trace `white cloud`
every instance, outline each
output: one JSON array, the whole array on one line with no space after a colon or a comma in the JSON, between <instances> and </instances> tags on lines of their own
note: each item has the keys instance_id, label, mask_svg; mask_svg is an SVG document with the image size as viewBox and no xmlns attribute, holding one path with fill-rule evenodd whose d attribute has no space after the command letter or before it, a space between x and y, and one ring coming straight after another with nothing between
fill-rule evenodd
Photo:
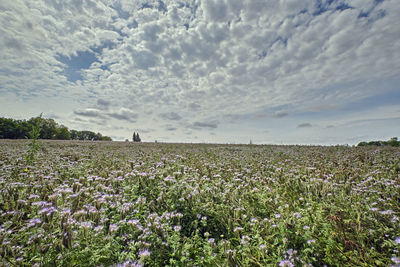
<instances>
[{"instance_id":1,"label":"white cloud","mask_svg":"<svg viewBox=\"0 0 400 267\"><path fill-rule=\"evenodd\" d=\"M139 116L136 113L129 109L125 108L122 108L115 112L111 112L107 113L108 116L115 119L123 121L132 122L136 122L136 118Z\"/></svg>"},{"instance_id":2,"label":"white cloud","mask_svg":"<svg viewBox=\"0 0 400 267\"><path fill-rule=\"evenodd\" d=\"M180 115L174 112L167 112L169 113L164 113L160 114L160 117L164 119L171 120L180 120L183 118Z\"/></svg>"},{"instance_id":3,"label":"white cloud","mask_svg":"<svg viewBox=\"0 0 400 267\"><path fill-rule=\"evenodd\" d=\"M79 116L88 117L103 117L102 112L100 110L89 108L82 110L75 110L74 113Z\"/></svg>"},{"instance_id":4,"label":"white cloud","mask_svg":"<svg viewBox=\"0 0 400 267\"><path fill-rule=\"evenodd\" d=\"M51 97L61 104L67 101L80 116L98 113L110 119L110 125L120 122L135 123L154 130L154 137L164 134L165 129L179 128L179 125L154 125L160 120L159 114L177 114L181 124L199 128L217 128L222 131L225 116L255 113L268 108L266 119L289 119L290 108L281 112L278 107L287 105L304 112L323 106L350 103L378 93L369 86L379 79L398 79L400 75L400 28L396 27L400 8L396 0L386 0L377 5L375 1L335 1L319 10L316 1L298 1L292 0L270 1L253 0L239 1L196 0L179 3L175 1L103 1L3 1L0 5L2 12L0 16L0 92L6 92L34 101L40 97ZM83 80L73 83L68 80L65 73L66 65L57 61L57 55L76 56L79 51L95 51L98 62L93 62L89 68L81 70ZM105 101L112 101L112 105L96 102L99 98ZM337 8L342 3L347 4L349 8Z\"/></svg>"}]
</instances>

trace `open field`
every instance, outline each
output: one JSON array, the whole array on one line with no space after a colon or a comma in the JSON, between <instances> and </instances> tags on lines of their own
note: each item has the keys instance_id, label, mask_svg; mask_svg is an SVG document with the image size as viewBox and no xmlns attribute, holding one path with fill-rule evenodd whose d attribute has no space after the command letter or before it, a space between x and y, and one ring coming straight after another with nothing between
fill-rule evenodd
<instances>
[{"instance_id":1,"label":"open field","mask_svg":"<svg viewBox=\"0 0 400 267\"><path fill-rule=\"evenodd\" d=\"M28 141L0 140L0 265L51 266L97 266L101 265L140 266L321 266L388 266L399 264L400 234L400 149L387 147L325 147L177 144L108 142L40 141L39 149L29 153Z\"/></svg>"}]
</instances>

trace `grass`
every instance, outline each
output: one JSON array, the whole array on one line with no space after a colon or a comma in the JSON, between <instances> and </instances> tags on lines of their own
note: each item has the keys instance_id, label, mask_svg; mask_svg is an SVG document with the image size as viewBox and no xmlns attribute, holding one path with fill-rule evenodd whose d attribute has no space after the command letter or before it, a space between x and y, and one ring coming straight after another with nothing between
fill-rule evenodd
<instances>
[{"instance_id":1,"label":"grass","mask_svg":"<svg viewBox=\"0 0 400 267\"><path fill-rule=\"evenodd\" d=\"M342 147L179 144L107 142L42 141L33 161L27 161L27 141L1 140L0 146L0 266L252 266L389 266L399 264L400 232L399 216L400 208L400 149L385 147Z\"/></svg>"}]
</instances>

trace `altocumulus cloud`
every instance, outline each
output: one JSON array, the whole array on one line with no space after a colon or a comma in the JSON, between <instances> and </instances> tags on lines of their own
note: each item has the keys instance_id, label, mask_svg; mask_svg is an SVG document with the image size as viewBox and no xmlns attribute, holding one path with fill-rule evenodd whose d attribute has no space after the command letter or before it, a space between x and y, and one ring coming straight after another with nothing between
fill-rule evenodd
<instances>
[{"instance_id":1,"label":"altocumulus cloud","mask_svg":"<svg viewBox=\"0 0 400 267\"><path fill-rule=\"evenodd\" d=\"M214 129L218 127L219 121L215 120L207 122L201 121L203 122L195 122L193 123L193 127L191 128L205 128Z\"/></svg>"},{"instance_id":2,"label":"altocumulus cloud","mask_svg":"<svg viewBox=\"0 0 400 267\"><path fill-rule=\"evenodd\" d=\"M298 125L297 128L308 128L312 127L312 124L308 123L302 123Z\"/></svg>"},{"instance_id":3,"label":"altocumulus cloud","mask_svg":"<svg viewBox=\"0 0 400 267\"><path fill-rule=\"evenodd\" d=\"M117 136L130 135L129 130L117 130L118 123L126 123L134 127L154 130L148 134L151 139L168 134L168 129L180 126L166 127L160 119L178 122L182 128L193 127L193 137L200 129L214 129L221 142L233 131L225 127L227 116L250 119L235 121L243 125L235 130L242 136L256 133L252 127L265 134L264 125L268 125L269 140L296 141L281 133L293 128L292 115L313 125L344 125L343 121L361 119L360 109L370 109L377 119L395 118L390 112L399 108L400 96L396 95L400 81L400 29L397 25L400 6L397 0L365 1L336 0L328 1L311 0L297 1L289 0L273 1L246 0L146 1L107 0L91 1L17 1L5 0L0 3L0 68L0 91L5 100L0 103L9 116L32 116L20 110L39 114L40 98L55 104L51 111L66 122L71 114L96 120L107 118L109 134ZM390 127L374 127L374 135L389 134ZM307 112L316 112L314 107L333 107L319 109L320 115L309 116ZM363 101L370 98L379 100L368 106ZM309 135L304 142L322 139ZM347 132L354 136L360 134L354 129ZM399 100L391 102L391 107L386 108L388 99ZM359 110L350 109L357 101ZM265 140L261 134L253 140ZM246 114L265 114L262 116L246 116ZM176 131L176 138L185 137Z\"/></svg>"},{"instance_id":4,"label":"altocumulus cloud","mask_svg":"<svg viewBox=\"0 0 400 267\"><path fill-rule=\"evenodd\" d=\"M115 119L130 122L136 122L136 118L139 116L136 113L130 110L125 108L121 108L119 111L115 112L111 112L107 113L108 116Z\"/></svg>"},{"instance_id":5,"label":"altocumulus cloud","mask_svg":"<svg viewBox=\"0 0 400 267\"><path fill-rule=\"evenodd\" d=\"M76 110L75 109L74 114L85 117L99 117L99 118L103 117L100 110L89 108L82 110Z\"/></svg>"},{"instance_id":6,"label":"altocumulus cloud","mask_svg":"<svg viewBox=\"0 0 400 267\"><path fill-rule=\"evenodd\" d=\"M87 117L95 119L97 118L100 119L111 118L124 121L131 122L135 122L138 116L136 113L129 109L125 108L121 108L117 111L113 111L109 112L107 110L109 109L103 110L101 110L92 108L88 108L86 109L80 110L76 110L75 109L74 114L82 117Z\"/></svg>"},{"instance_id":7,"label":"altocumulus cloud","mask_svg":"<svg viewBox=\"0 0 400 267\"><path fill-rule=\"evenodd\" d=\"M169 120L180 120L183 118L180 115L174 112L169 112L167 113L163 113L159 115L161 118Z\"/></svg>"}]
</instances>

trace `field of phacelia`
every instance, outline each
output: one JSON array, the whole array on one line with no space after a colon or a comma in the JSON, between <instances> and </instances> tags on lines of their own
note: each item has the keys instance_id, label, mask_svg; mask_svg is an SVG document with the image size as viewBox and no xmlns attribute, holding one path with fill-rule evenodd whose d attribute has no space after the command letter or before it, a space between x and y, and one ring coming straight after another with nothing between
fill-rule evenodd
<instances>
[{"instance_id":1,"label":"field of phacelia","mask_svg":"<svg viewBox=\"0 0 400 267\"><path fill-rule=\"evenodd\" d=\"M28 141L1 140L0 145L0 266L246 266L398 266L400 262L400 162L400 149L386 147L338 147L174 144L146 143L55 141L40 141L38 149L29 154Z\"/></svg>"}]
</instances>

